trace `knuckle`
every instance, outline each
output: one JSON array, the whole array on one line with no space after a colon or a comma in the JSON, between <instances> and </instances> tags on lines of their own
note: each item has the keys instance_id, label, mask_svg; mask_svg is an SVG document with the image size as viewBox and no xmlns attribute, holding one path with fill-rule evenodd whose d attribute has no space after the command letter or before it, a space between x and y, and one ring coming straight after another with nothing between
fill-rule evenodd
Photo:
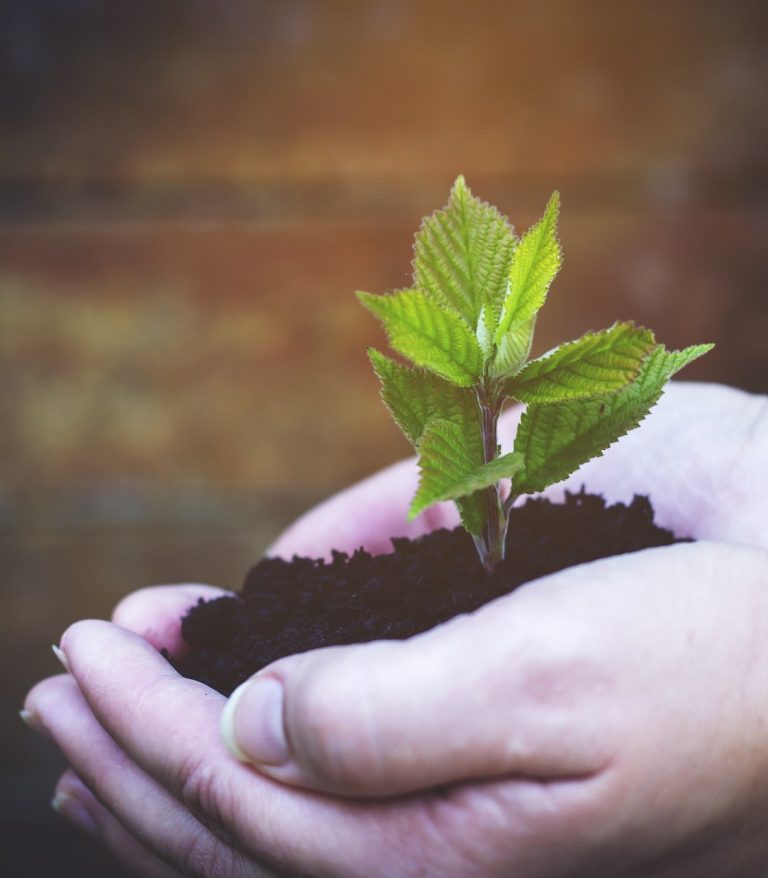
<instances>
[{"instance_id":1,"label":"knuckle","mask_svg":"<svg viewBox=\"0 0 768 878\"><path fill-rule=\"evenodd\" d=\"M182 784L179 793L180 800L200 822L192 833L187 836L177 854L183 873L204 878L236 878L241 875L253 875L253 870L237 846L232 845L233 834L230 827L237 823L236 816L242 809L242 804L229 780L222 776L221 766L216 766L213 761L204 757L196 756L188 759L181 769Z\"/></svg>"},{"instance_id":2,"label":"knuckle","mask_svg":"<svg viewBox=\"0 0 768 878\"><path fill-rule=\"evenodd\" d=\"M585 693L595 678L594 671L593 646L587 634L578 627L555 629L539 639L536 649L529 649L522 668L524 694L537 703L556 705L571 701L574 696Z\"/></svg>"},{"instance_id":3,"label":"knuckle","mask_svg":"<svg viewBox=\"0 0 768 878\"><path fill-rule=\"evenodd\" d=\"M179 774L181 780L180 795L183 803L194 812L201 813L219 820L228 797L221 776L221 770L216 768L210 759L204 754L196 753L187 757L181 765Z\"/></svg>"},{"instance_id":4,"label":"knuckle","mask_svg":"<svg viewBox=\"0 0 768 878\"><path fill-rule=\"evenodd\" d=\"M192 831L179 845L176 851L175 859L184 874L196 878L230 878L236 874L234 860L234 852L216 839L201 826L196 831Z\"/></svg>"}]
</instances>

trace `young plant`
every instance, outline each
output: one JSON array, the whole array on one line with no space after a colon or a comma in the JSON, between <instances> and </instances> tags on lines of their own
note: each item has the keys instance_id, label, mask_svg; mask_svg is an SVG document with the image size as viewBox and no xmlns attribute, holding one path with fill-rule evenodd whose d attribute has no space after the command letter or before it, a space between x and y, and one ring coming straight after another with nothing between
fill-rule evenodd
<instances>
[{"instance_id":1,"label":"young plant","mask_svg":"<svg viewBox=\"0 0 768 878\"><path fill-rule=\"evenodd\" d=\"M678 370L713 347L707 344L667 352L649 330L625 321L562 345L539 358L529 360L536 319L563 259L557 235L559 196L554 192L541 219L520 238L496 208L474 197L460 175L452 188L447 206L423 220L414 243L413 287L385 295L357 292L358 298L383 324L393 349L415 365L407 366L369 348L369 357L381 383L382 397L392 416L419 453L420 481L408 515L412 519L435 502L455 500L464 527L472 536L484 566L490 573L503 558L510 510L516 499L562 480L639 424L660 397L665 383ZM526 403L511 453L501 454L497 439L497 421L507 399Z\"/></svg>"}]
</instances>

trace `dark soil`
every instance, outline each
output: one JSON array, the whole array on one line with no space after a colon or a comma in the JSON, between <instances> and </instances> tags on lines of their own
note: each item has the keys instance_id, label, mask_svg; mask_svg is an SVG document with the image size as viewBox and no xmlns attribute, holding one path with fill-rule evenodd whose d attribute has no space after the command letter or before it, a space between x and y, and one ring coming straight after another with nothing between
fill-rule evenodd
<instances>
[{"instance_id":1,"label":"dark soil","mask_svg":"<svg viewBox=\"0 0 768 878\"><path fill-rule=\"evenodd\" d=\"M631 504L607 506L602 497L583 493L567 495L565 504L553 504L539 497L512 511L507 542L507 557L490 577L480 565L471 537L461 529L437 531L414 541L393 538L393 554L373 556L359 549L350 557L337 551L330 562L295 557L291 562L266 558L249 571L240 595L199 603L183 618L182 633L191 650L176 664L181 674L201 681L226 694L258 670L282 656L326 646L385 639L403 639L433 627L461 613L470 612L526 582L573 565L605 557L678 542L672 533L653 524L653 507L646 497L636 496Z\"/></svg>"}]
</instances>

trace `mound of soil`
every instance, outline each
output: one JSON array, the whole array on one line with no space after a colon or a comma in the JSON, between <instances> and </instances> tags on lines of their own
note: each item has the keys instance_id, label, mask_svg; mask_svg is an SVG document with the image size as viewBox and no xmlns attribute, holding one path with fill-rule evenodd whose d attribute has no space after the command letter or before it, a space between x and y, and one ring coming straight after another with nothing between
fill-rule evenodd
<instances>
[{"instance_id":1,"label":"mound of soil","mask_svg":"<svg viewBox=\"0 0 768 878\"><path fill-rule=\"evenodd\" d=\"M531 580L579 563L680 541L671 532L654 525L652 505L646 497L636 496L629 505L617 504L608 507L602 497L581 492L556 505L538 497L511 511L505 559L492 576L483 571L470 536L461 529L437 531L416 540L393 539L393 553L374 556L360 549L350 556L335 551L330 562L296 557L291 561L266 558L249 571L240 595L198 602L182 621L182 634L191 649L175 664L180 673L203 682L225 694L266 665L283 656L320 647L382 639L401 639L422 632L459 614L469 612Z\"/></svg>"}]
</instances>

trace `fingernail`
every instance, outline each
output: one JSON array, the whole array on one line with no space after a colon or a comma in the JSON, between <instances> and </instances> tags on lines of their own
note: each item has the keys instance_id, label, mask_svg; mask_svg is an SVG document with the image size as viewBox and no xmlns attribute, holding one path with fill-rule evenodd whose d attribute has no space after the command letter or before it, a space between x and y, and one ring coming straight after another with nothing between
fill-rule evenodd
<instances>
[{"instance_id":1,"label":"fingernail","mask_svg":"<svg viewBox=\"0 0 768 878\"><path fill-rule=\"evenodd\" d=\"M62 649L58 645L54 644L52 646L52 650L55 656L65 669L68 673L72 673L66 656Z\"/></svg>"},{"instance_id":2,"label":"fingernail","mask_svg":"<svg viewBox=\"0 0 768 878\"><path fill-rule=\"evenodd\" d=\"M288 760L289 752L284 730L283 709L283 688L279 681L272 677L255 677L245 682L232 693L221 716L220 731L223 742L239 761L273 766L280 765Z\"/></svg>"},{"instance_id":3,"label":"fingernail","mask_svg":"<svg viewBox=\"0 0 768 878\"><path fill-rule=\"evenodd\" d=\"M75 797L62 791L56 793L51 802L53 809L63 817L85 832L94 835L98 834L98 826L90 814L80 801Z\"/></svg>"},{"instance_id":4,"label":"fingernail","mask_svg":"<svg viewBox=\"0 0 768 878\"><path fill-rule=\"evenodd\" d=\"M50 734L44 724L39 714L35 711L25 708L19 711L19 716L24 723L31 729L39 733L50 737Z\"/></svg>"}]
</instances>

